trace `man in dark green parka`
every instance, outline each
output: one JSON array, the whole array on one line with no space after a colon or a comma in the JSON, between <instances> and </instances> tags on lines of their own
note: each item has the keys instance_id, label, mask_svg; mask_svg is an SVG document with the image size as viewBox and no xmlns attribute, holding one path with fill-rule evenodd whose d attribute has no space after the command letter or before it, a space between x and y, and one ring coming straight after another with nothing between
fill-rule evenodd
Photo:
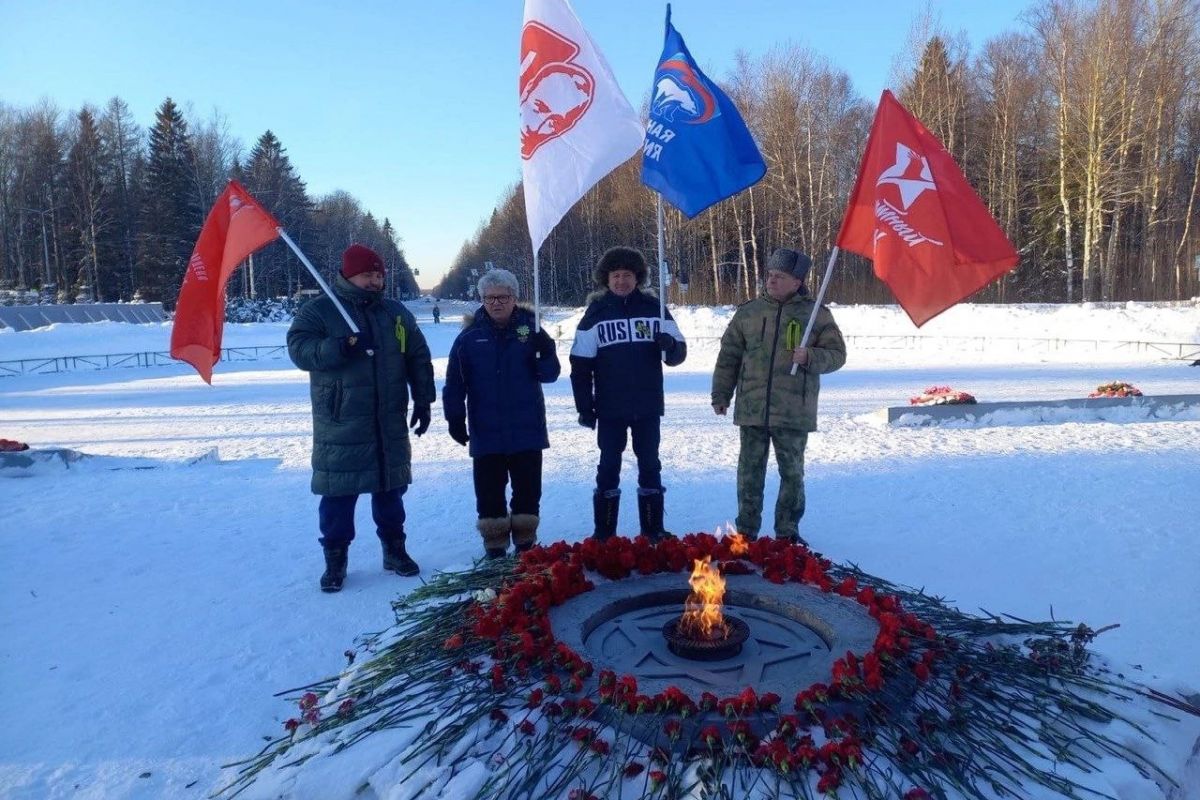
<instances>
[{"instance_id":1,"label":"man in dark green parka","mask_svg":"<svg viewBox=\"0 0 1200 800\"><path fill-rule=\"evenodd\" d=\"M319 523L326 567L319 584L324 592L339 592L345 578L348 548L354 537L354 510L359 494L371 493L373 517L383 549L383 568L405 576L418 575L419 567L407 553L405 544L403 495L411 481L411 450L408 436L409 424L418 437L428 429L435 392L430 352L412 314L400 302L383 297L385 266L378 254L363 245L353 244L343 254L343 267L332 288L359 329L355 336L329 297L320 297L302 306L287 335L289 354L296 366L309 373L313 417L312 492L320 496ZM413 409L411 420L406 424L410 395Z\"/></svg>"},{"instance_id":2,"label":"man in dark green parka","mask_svg":"<svg viewBox=\"0 0 1200 800\"><path fill-rule=\"evenodd\" d=\"M799 345L815 303L804 288L803 279L811 265L807 255L782 247L770 256L764 295L739 306L723 335L712 382L711 402L716 413L724 416L736 389L737 399L734 416L741 437L738 470L738 515L735 522L738 532L753 539L760 531L768 449L773 443L781 482L775 510L774 531L777 538L797 542L799 521L805 512L804 455L808 433L816 430L820 375L841 369L846 359L845 343L829 309L820 307L807 348Z\"/></svg>"}]
</instances>

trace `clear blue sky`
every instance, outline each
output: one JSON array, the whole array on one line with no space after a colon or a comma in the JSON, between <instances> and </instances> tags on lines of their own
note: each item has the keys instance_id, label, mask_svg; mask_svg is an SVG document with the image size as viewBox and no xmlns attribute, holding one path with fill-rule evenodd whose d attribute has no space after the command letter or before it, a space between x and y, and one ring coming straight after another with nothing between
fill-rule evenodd
<instances>
[{"instance_id":1,"label":"clear blue sky","mask_svg":"<svg viewBox=\"0 0 1200 800\"><path fill-rule=\"evenodd\" d=\"M24 108L46 97L67 111L121 95L144 127L152 123L154 110L167 95L205 119L219 108L247 149L267 127L279 136L312 194L346 189L377 215L391 218L422 286L432 286L520 173L517 139L516 71L523 4L520 0L357 1L336 10L333 3L206 0L0 0L0 102ZM714 79L723 79L739 49L755 57L788 41L810 47L850 74L859 93L873 101L886 86L894 60L903 49L913 19L928 6L948 33L965 32L974 52L989 36L1023 27L1017 18L1030 3L1016 0L674 0L673 20L701 65ZM661 47L665 3L648 0L574 0L575 10L608 58L626 94L637 108L648 89Z\"/></svg>"}]
</instances>

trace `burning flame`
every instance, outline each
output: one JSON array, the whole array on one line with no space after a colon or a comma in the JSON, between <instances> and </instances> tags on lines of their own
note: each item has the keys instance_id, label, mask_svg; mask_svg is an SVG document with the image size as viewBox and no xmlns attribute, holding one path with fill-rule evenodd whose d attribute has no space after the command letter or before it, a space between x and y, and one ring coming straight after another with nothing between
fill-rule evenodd
<instances>
[{"instance_id":1,"label":"burning flame","mask_svg":"<svg viewBox=\"0 0 1200 800\"><path fill-rule=\"evenodd\" d=\"M714 640L727 638L728 630L722 614L722 601L725 590L725 581L719 571L711 562L711 556L706 556L703 560L694 560L694 568L689 580L692 591L685 603L685 610L680 620L678 631L694 639Z\"/></svg>"}]
</instances>

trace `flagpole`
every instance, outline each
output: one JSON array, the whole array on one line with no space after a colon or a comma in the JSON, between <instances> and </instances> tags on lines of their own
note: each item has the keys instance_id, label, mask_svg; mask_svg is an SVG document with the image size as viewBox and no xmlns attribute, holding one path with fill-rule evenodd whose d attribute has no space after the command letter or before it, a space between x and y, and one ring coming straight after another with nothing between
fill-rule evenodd
<instances>
[{"instance_id":1,"label":"flagpole","mask_svg":"<svg viewBox=\"0 0 1200 800\"><path fill-rule=\"evenodd\" d=\"M655 192L657 211L657 242L658 252L660 307L660 321L665 322L665 296L667 289L665 284L666 268L664 253L664 215L662 197L661 193Z\"/></svg>"},{"instance_id":2,"label":"flagpole","mask_svg":"<svg viewBox=\"0 0 1200 800\"><path fill-rule=\"evenodd\" d=\"M276 229L280 236L298 257L311 274L319 286L331 300L333 304L350 328L352 334L356 335L361 332L344 307L317 270L288 235L281 226Z\"/></svg>"},{"instance_id":3,"label":"flagpole","mask_svg":"<svg viewBox=\"0 0 1200 800\"><path fill-rule=\"evenodd\" d=\"M540 328L540 292L539 269L539 257L536 249L533 254L533 290L534 294L535 332Z\"/></svg>"},{"instance_id":4,"label":"flagpole","mask_svg":"<svg viewBox=\"0 0 1200 800\"><path fill-rule=\"evenodd\" d=\"M829 258L825 274L819 288L814 307L808 321L801 340L800 347L807 347L808 342L830 280L833 267L839 252L839 247L834 245ZM799 364L793 363L790 374L795 376Z\"/></svg>"}]
</instances>

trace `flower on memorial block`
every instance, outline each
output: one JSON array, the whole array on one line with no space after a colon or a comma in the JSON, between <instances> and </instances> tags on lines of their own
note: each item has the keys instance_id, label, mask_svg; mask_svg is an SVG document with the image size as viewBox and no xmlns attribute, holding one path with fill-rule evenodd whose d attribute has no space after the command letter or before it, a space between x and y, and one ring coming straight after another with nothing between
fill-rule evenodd
<instances>
[{"instance_id":1,"label":"flower on memorial block","mask_svg":"<svg viewBox=\"0 0 1200 800\"><path fill-rule=\"evenodd\" d=\"M722 740L719 729L714 725L704 726L700 733L700 738L709 749L720 749Z\"/></svg>"},{"instance_id":2,"label":"flower on memorial block","mask_svg":"<svg viewBox=\"0 0 1200 800\"><path fill-rule=\"evenodd\" d=\"M1135 386L1127 382L1121 381L1113 381L1108 383L1099 385L1096 390L1088 395L1089 398L1110 397L1119 397L1117 398L1143 396L1142 392Z\"/></svg>"},{"instance_id":3,"label":"flower on memorial block","mask_svg":"<svg viewBox=\"0 0 1200 800\"><path fill-rule=\"evenodd\" d=\"M935 386L927 387L921 394L910 398L909 403L915 406L927 406L949 404L973 404L977 402L974 396L966 392L954 390L948 386Z\"/></svg>"}]
</instances>

